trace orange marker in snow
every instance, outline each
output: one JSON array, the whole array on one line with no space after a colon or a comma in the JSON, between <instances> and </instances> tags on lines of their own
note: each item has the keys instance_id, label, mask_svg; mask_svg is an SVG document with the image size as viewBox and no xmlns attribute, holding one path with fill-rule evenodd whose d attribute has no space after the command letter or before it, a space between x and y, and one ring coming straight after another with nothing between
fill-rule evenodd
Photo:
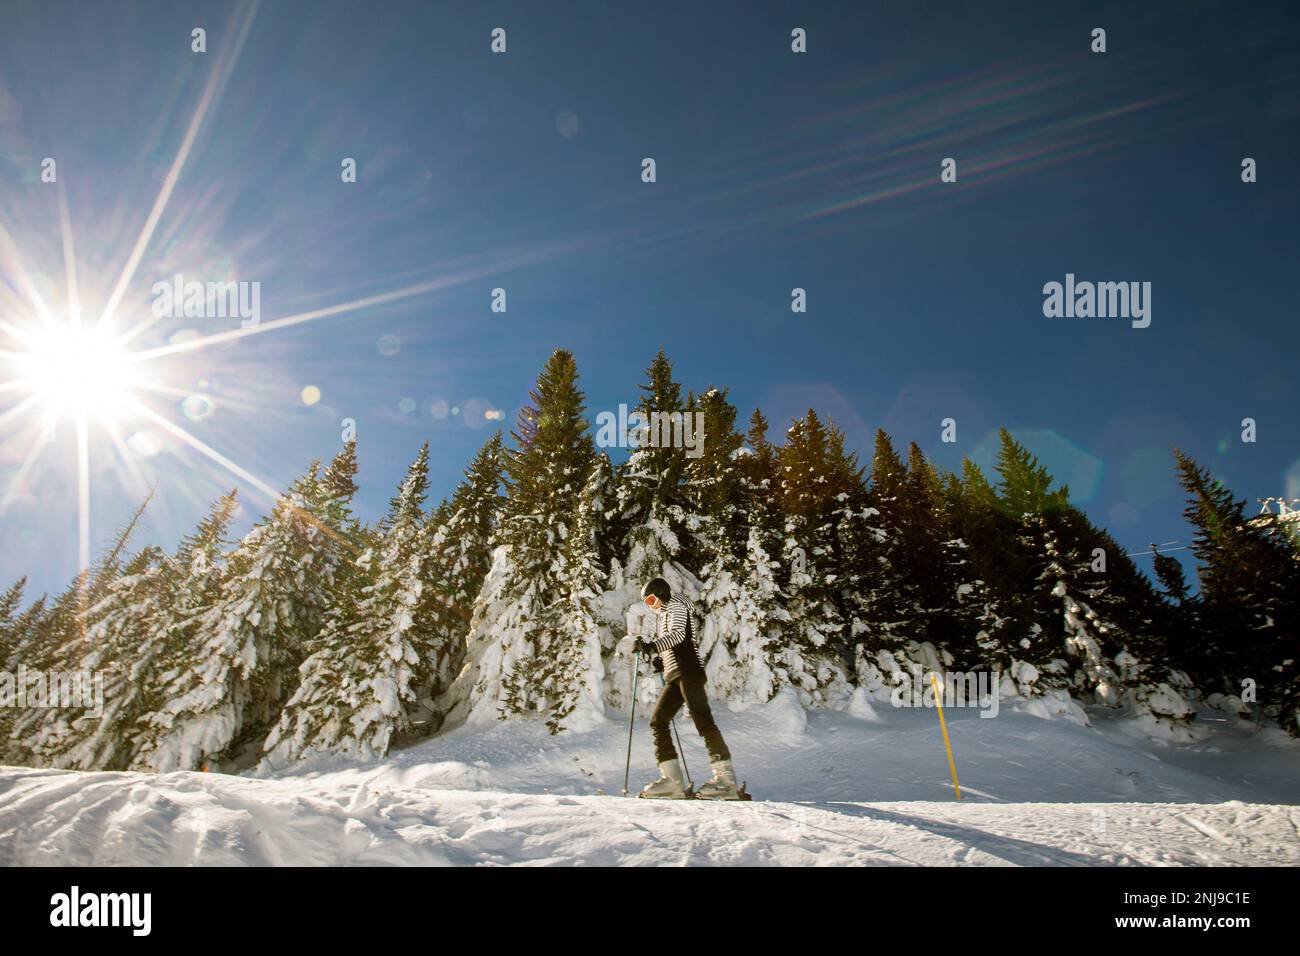
<instances>
[{"instance_id":1,"label":"orange marker in snow","mask_svg":"<svg viewBox=\"0 0 1300 956\"><path fill-rule=\"evenodd\" d=\"M957 799L961 799L960 790L957 777L942 707L942 694L938 686L936 674L932 671L931 678L935 693L936 706L938 710L944 740Z\"/></svg>"}]
</instances>

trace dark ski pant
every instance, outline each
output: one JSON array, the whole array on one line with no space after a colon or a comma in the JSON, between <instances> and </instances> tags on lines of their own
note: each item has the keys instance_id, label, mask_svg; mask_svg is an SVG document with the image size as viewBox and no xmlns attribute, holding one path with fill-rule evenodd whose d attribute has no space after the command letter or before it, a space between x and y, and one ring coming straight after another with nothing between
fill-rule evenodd
<instances>
[{"instance_id":1,"label":"dark ski pant","mask_svg":"<svg viewBox=\"0 0 1300 956\"><path fill-rule=\"evenodd\" d=\"M670 761L677 757L671 734L671 722L685 701L698 732L705 742L711 761L730 759L730 753L722 735L713 718L706 695L704 676L678 675L674 680L666 682L654 707L650 721L654 739L656 762Z\"/></svg>"}]
</instances>

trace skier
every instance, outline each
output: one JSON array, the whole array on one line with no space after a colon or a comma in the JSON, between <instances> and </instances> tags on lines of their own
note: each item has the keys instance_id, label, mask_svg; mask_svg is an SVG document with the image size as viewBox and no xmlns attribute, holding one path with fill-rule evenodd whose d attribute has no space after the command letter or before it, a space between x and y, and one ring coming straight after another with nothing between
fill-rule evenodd
<instances>
[{"instance_id":1,"label":"skier","mask_svg":"<svg viewBox=\"0 0 1300 956\"><path fill-rule=\"evenodd\" d=\"M659 653L664 661L655 661L656 670L663 669L665 684L651 715L655 754L662 777L644 787L639 796L650 798L682 799L686 797L682 768L670 734L671 721L685 700L698 732L707 746L714 777L695 792L696 797L720 799L741 799L727 745L713 718L705 692L706 678L695 641L689 606L671 593L668 582L656 577L644 586L641 599L658 615L657 637L652 641L637 641L637 650L648 656Z\"/></svg>"}]
</instances>

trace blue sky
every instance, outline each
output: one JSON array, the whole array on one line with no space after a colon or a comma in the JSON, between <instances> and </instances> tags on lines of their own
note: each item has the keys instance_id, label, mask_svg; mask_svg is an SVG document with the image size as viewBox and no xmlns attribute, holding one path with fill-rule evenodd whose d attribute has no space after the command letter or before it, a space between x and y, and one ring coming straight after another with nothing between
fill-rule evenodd
<instances>
[{"instance_id":1,"label":"blue sky","mask_svg":"<svg viewBox=\"0 0 1300 956\"><path fill-rule=\"evenodd\" d=\"M591 415L637 401L645 367L662 344L685 387L728 386L744 420L757 404L780 430L810 406L839 422L866 459L877 426L953 468L966 453L989 465L996 428L1007 425L1073 490L1077 501L1126 547L1188 539L1169 448L1181 446L1246 498L1300 495L1300 436L1295 379L1297 196L1289 163L1300 153L1300 25L1285 4L1097 4L1051 12L1039 4L607 4L111 3L9 3L0 40L0 219L19 256L0 256L0 319L32 322L24 278L60 314L69 301L59 201L68 209L83 312L103 309L146 223L207 89L211 103L113 317L121 330L148 318L154 282L171 278L260 282L262 323L400 291L400 297L150 361L149 408L274 489L339 448L342 419L357 422L361 517L376 518L423 440L430 440L433 495L447 494L492 428L511 424L546 356L558 346L575 352ZM153 419L121 418L118 449L102 428L89 431L90 544L98 549L155 481L159 490L139 540L172 547L226 487L246 489L241 531L268 508L266 497ZM0 428L0 483L6 490L0 580L29 574L38 590L60 588L78 566L77 443L67 421L25 473L34 428L18 418ZM1153 322L1044 318L1042 286L1069 274L1096 281L1151 281ZM131 345L151 349L236 328L234 321L193 317L152 323ZM508 53L489 53L489 31L506 28ZM1091 28L1107 29L1108 53L1089 52ZM790 290L807 289L808 314L790 313ZM42 158L58 160L58 185L40 182ZM793 27L807 29L809 53L789 52ZM207 28L208 53L190 52L192 27ZM1257 159L1259 183L1240 182L1240 161ZM358 160L359 182L340 182L342 158ZM958 160L958 182L938 181L943 158ZM488 310L495 286L507 289L508 312ZM940 420L957 420L957 443L940 442ZM639 181L645 156L656 158L658 183ZM1254 445L1239 441L1243 417L1259 423ZM0 416L20 394L0 391Z\"/></svg>"}]
</instances>

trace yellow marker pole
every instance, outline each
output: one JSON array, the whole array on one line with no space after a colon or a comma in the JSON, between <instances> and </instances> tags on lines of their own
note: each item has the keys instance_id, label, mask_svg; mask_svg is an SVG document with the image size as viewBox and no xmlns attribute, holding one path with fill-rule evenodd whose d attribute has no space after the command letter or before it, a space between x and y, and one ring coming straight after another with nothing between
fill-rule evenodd
<instances>
[{"instance_id":1,"label":"yellow marker pole","mask_svg":"<svg viewBox=\"0 0 1300 956\"><path fill-rule=\"evenodd\" d=\"M950 743L943 714L942 701L942 694L938 686L936 674L932 671L931 678L936 697L936 706L938 710L940 722L957 799L961 800L961 795L957 777Z\"/></svg>"}]
</instances>

